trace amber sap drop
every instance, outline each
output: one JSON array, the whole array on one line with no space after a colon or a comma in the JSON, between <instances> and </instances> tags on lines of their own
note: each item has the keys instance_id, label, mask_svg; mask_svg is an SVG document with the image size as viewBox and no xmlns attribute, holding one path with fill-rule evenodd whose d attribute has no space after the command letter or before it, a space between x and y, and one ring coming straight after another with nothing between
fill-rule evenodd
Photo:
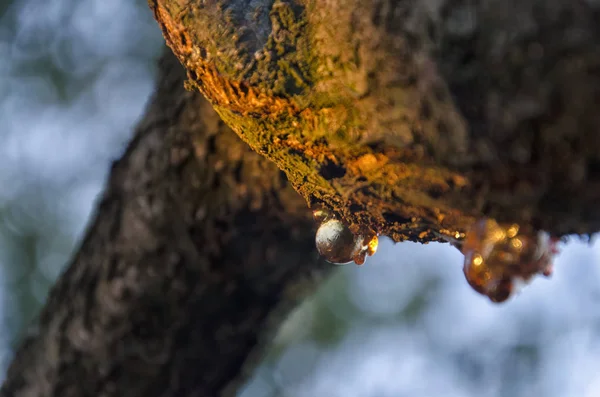
<instances>
[{"instance_id":1,"label":"amber sap drop","mask_svg":"<svg viewBox=\"0 0 600 397\"><path fill-rule=\"evenodd\" d=\"M489 297L493 302L501 302L509 298L514 289L515 282L529 282L535 274L551 275L552 270L552 258L557 252L556 244L557 240L550 238L547 233L531 231L526 234L519 225L499 225L496 221L489 219L481 219L468 231L461 250L465 256L464 269L465 276L470 285L478 292Z\"/></svg>"},{"instance_id":2,"label":"amber sap drop","mask_svg":"<svg viewBox=\"0 0 600 397\"><path fill-rule=\"evenodd\" d=\"M329 262L336 264L346 264L353 261L357 264L363 264L367 255L372 255L376 252L378 241L376 236L371 236L368 238L362 235L356 235L351 232L349 228L336 218L331 218L325 220L319 227L317 231L315 240L317 249L320 255Z\"/></svg>"}]
</instances>

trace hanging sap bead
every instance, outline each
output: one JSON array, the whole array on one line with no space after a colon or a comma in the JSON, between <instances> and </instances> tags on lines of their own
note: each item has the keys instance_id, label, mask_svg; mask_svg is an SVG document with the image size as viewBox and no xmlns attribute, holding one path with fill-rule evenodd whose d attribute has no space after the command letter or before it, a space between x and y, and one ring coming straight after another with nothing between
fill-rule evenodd
<instances>
[{"instance_id":1,"label":"hanging sap bead","mask_svg":"<svg viewBox=\"0 0 600 397\"><path fill-rule=\"evenodd\" d=\"M320 255L330 262L338 264L345 264L351 262L360 248L356 238L352 232L340 221L336 219L329 219L322 223L319 227L317 231L315 240L317 249Z\"/></svg>"},{"instance_id":2,"label":"hanging sap bead","mask_svg":"<svg viewBox=\"0 0 600 397\"><path fill-rule=\"evenodd\" d=\"M508 299L514 291L516 282L528 282L535 274L552 275L552 256L557 253L556 244L557 240L550 237L546 232L524 232L519 225L515 224L501 226L496 221L489 219L479 219L467 233L461 250L465 256L464 269L465 277L472 288L481 294L488 296L494 302L502 302Z\"/></svg>"},{"instance_id":3,"label":"hanging sap bead","mask_svg":"<svg viewBox=\"0 0 600 397\"><path fill-rule=\"evenodd\" d=\"M465 259L463 271L467 281L472 288L479 293L486 296L493 302L502 302L506 300L511 296L513 289L512 280L503 276L501 273L497 274L493 272L493 267L488 266L481 254L472 252L465 255Z\"/></svg>"},{"instance_id":4,"label":"hanging sap bead","mask_svg":"<svg viewBox=\"0 0 600 397\"><path fill-rule=\"evenodd\" d=\"M319 209L313 212L314 217L320 224L316 234L315 241L318 252L326 261L336 264L346 264L353 261L359 265L364 263L367 255L371 256L376 252L378 244L378 239L376 235L372 234L367 236L360 234L356 235L344 224L340 220L336 218L328 211Z\"/></svg>"},{"instance_id":5,"label":"hanging sap bead","mask_svg":"<svg viewBox=\"0 0 600 397\"><path fill-rule=\"evenodd\" d=\"M358 241L362 240L360 247L356 254L353 258L354 262L358 265L364 264L366 257L374 255L376 253L378 246L378 237L372 233L370 236L357 236L359 240Z\"/></svg>"}]
</instances>

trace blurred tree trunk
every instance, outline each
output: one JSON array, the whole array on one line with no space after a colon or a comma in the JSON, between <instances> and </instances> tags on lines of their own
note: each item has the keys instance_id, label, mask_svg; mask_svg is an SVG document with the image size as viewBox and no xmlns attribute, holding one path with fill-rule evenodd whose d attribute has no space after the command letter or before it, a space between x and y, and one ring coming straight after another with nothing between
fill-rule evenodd
<instances>
[{"instance_id":1,"label":"blurred tree trunk","mask_svg":"<svg viewBox=\"0 0 600 397\"><path fill-rule=\"evenodd\" d=\"M324 269L313 251L313 226L305 204L327 206L356 232L366 229L400 240L435 241L442 234L460 234L481 215L531 225L558 235L570 232L589 233L600 230L600 140L596 139L600 120L600 3L581 0L288 0L150 0L150 4L171 49L188 70L187 88L200 91L209 101L182 89L184 75L172 56L163 58L157 91L125 156L115 164L104 196L78 253L51 293L35 333L27 338L17 353L1 392L3 396L217 396L232 391L273 329ZM300 195L290 190L280 168ZM225 123L246 142L240 142Z\"/></svg>"},{"instance_id":2,"label":"blurred tree trunk","mask_svg":"<svg viewBox=\"0 0 600 397\"><path fill-rule=\"evenodd\" d=\"M314 250L314 224L304 201L288 186L284 175L271 163L254 152L227 127L200 94L184 91L184 70L170 52L161 60L158 88L125 155L113 167L108 185L89 230L70 266L52 290L39 320L39 329L26 338L18 350L1 391L1 396L123 396L218 396L234 390L250 369L288 311L323 274L323 268Z\"/></svg>"}]
</instances>

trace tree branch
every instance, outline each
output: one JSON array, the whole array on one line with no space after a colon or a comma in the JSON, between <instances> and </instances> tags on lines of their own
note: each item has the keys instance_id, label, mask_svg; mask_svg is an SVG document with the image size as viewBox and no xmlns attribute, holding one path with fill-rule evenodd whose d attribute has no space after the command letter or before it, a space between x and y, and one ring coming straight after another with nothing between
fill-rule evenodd
<instances>
[{"instance_id":1,"label":"tree branch","mask_svg":"<svg viewBox=\"0 0 600 397\"><path fill-rule=\"evenodd\" d=\"M1 391L1 396L216 396L232 392L245 375L244 363L251 367L258 351L285 313L324 272L314 250L314 225L304 202L286 183L284 176L275 166L253 152L226 127L201 95L183 90L183 70L171 54L162 59L158 89L124 157L115 164L94 221L73 261L51 292L40 318L38 332L27 338L17 352Z\"/></svg>"},{"instance_id":2,"label":"tree branch","mask_svg":"<svg viewBox=\"0 0 600 397\"><path fill-rule=\"evenodd\" d=\"M172 57L163 59L159 88L125 156L115 164L97 215L75 258L52 291L36 331L19 349L0 394L4 396L217 396L231 391L249 357L260 348L283 311L297 301L324 269L314 253L314 233L305 202L333 212L355 232L381 233L398 240L434 241L444 234L459 235L483 215L559 234L596 232L600 229L600 142L596 138L600 122L600 4L582 0L203 0L150 0L150 5L171 49L188 70L188 88L200 90L224 121L253 149L276 164L265 162L227 129L204 99L181 88L184 77ZM302 198L289 189L278 168L283 170ZM541 261L531 237L527 255Z\"/></svg>"},{"instance_id":3,"label":"tree branch","mask_svg":"<svg viewBox=\"0 0 600 397\"><path fill-rule=\"evenodd\" d=\"M285 172L295 189L310 203L324 205L343 219L355 232L364 228L402 240L433 241L441 234L460 234L477 219L487 215L503 222L515 222L558 235L569 233L590 233L600 230L600 142L597 138L600 121L600 4L588 0L336 0L213 0L207 1L149 0L169 46L188 70L188 87L200 90L232 129L257 152L272 160Z\"/></svg>"}]
</instances>

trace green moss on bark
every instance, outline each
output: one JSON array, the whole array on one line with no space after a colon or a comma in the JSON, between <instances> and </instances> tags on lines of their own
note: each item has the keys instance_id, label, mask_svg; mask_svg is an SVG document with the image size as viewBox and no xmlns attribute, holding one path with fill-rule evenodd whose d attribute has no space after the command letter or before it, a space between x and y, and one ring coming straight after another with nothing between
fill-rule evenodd
<instances>
[{"instance_id":1,"label":"green moss on bark","mask_svg":"<svg viewBox=\"0 0 600 397\"><path fill-rule=\"evenodd\" d=\"M401 240L432 241L443 232L462 233L475 218L491 215L501 221L527 223L558 235L571 232L591 232L600 228L600 216L593 209L598 195L584 184L586 175L595 179L598 150L581 150L582 160L547 134L542 122L530 124L530 130L496 136L493 131L480 129L485 114L473 92L492 104L495 95L510 95L500 91L490 94L478 91L487 84L464 85L459 77L479 81L461 73L474 69L485 83L485 70L461 66L469 57L456 60L448 49L457 47L450 38L454 33L445 11L454 0L445 0L434 7L427 2L399 2L344 0L333 2L306 0L187 2L184 7L172 5L177 0L155 0L151 5L171 48L189 72L190 87L201 90L232 129L256 151L277 163L309 205L322 204L342 217L353 229L368 228ZM460 54L471 49L479 61L491 56L491 48L479 48L476 41L461 40ZM507 25L475 25L471 36L501 34ZM594 215L561 211L560 220L545 211L559 209L558 202L575 209L579 204ZM568 153L564 161L585 166L563 168L547 165L557 158L553 153ZM550 116L553 110L547 101L541 100L535 108ZM508 105L506 113L515 119L526 117ZM527 146L527 142L542 142L543 154ZM507 61L507 79L520 65ZM568 118L588 132L588 121ZM474 12L489 13L478 1L472 5ZM559 127L569 134L578 130L563 123ZM585 14L578 15L571 23L584 22ZM568 179L568 188L554 182ZM574 172L585 176L572 182ZM513 161L517 154L527 163Z\"/></svg>"}]
</instances>

